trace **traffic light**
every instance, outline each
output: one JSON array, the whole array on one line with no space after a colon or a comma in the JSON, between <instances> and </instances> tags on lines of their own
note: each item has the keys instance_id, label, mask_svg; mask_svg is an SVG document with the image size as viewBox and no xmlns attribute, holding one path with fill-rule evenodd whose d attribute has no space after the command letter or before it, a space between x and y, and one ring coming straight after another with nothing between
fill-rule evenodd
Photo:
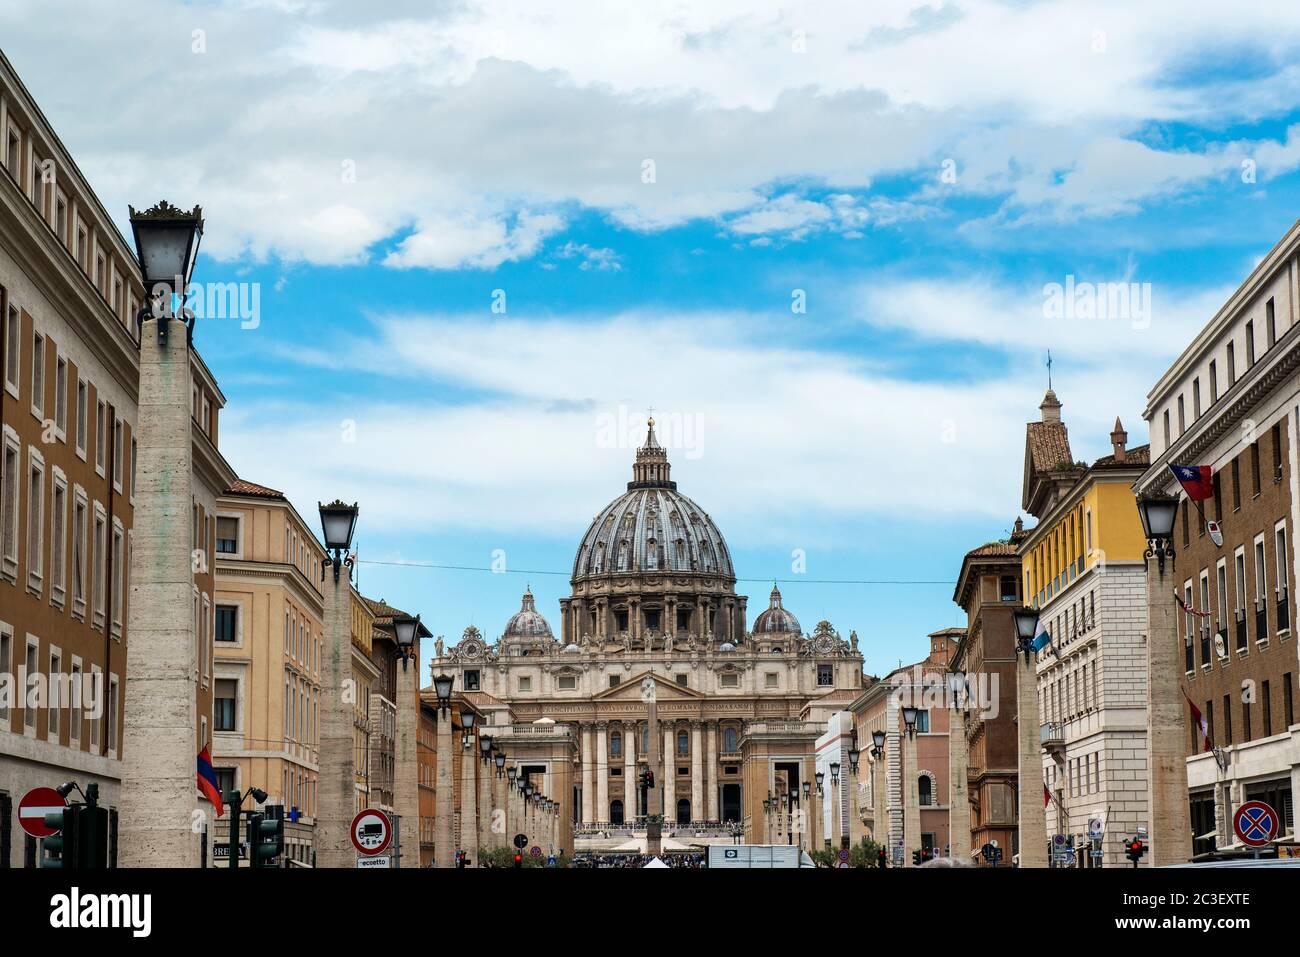
<instances>
[{"instance_id":1,"label":"traffic light","mask_svg":"<svg viewBox=\"0 0 1300 957\"><path fill-rule=\"evenodd\" d=\"M41 845L40 868L72 868L76 866L76 809L80 806L74 805L60 811L44 814L44 822L47 828L58 828L58 833L44 838Z\"/></svg>"},{"instance_id":2,"label":"traffic light","mask_svg":"<svg viewBox=\"0 0 1300 957\"><path fill-rule=\"evenodd\" d=\"M1141 839L1135 837L1126 843L1126 855L1136 868L1139 862L1147 851L1147 848Z\"/></svg>"},{"instance_id":3,"label":"traffic light","mask_svg":"<svg viewBox=\"0 0 1300 957\"><path fill-rule=\"evenodd\" d=\"M275 866L275 859L282 854L284 845L283 810L280 806L269 806L264 811L252 813L248 817L246 834L249 847L249 868L266 868Z\"/></svg>"},{"instance_id":4,"label":"traffic light","mask_svg":"<svg viewBox=\"0 0 1300 957\"><path fill-rule=\"evenodd\" d=\"M653 771L647 770L646 773L646 787L652 790L655 786Z\"/></svg>"},{"instance_id":5,"label":"traffic light","mask_svg":"<svg viewBox=\"0 0 1300 957\"><path fill-rule=\"evenodd\" d=\"M922 862L922 850L914 850L912 853L913 866L919 866Z\"/></svg>"},{"instance_id":6,"label":"traffic light","mask_svg":"<svg viewBox=\"0 0 1300 957\"><path fill-rule=\"evenodd\" d=\"M517 851L514 855L514 868L522 868L522 854Z\"/></svg>"}]
</instances>

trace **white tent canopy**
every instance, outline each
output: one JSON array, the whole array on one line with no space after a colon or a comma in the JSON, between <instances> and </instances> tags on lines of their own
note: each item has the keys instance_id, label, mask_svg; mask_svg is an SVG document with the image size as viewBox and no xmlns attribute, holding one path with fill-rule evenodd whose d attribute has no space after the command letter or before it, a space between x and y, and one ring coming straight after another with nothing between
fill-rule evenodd
<instances>
[{"instance_id":1,"label":"white tent canopy","mask_svg":"<svg viewBox=\"0 0 1300 957\"><path fill-rule=\"evenodd\" d=\"M668 865L659 858L655 857L650 862L645 865L643 869L668 869Z\"/></svg>"}]
</instances>

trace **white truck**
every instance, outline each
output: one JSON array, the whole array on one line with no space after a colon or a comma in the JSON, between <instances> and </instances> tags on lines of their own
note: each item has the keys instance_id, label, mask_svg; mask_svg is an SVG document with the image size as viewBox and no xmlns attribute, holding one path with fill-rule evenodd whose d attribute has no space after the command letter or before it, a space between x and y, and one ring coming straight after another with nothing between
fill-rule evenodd
<instances>
[{"instance_id":1,"label":"white truck","mask_svg":"<svg viewBox=\"0 0 1300 957\"><path fill-rule=\"evenodd\" d=\"M727 868L754 869L816 867L810 856L795 845L712 845L708 847L707 868Z\"/></svg>"}]
</instances>

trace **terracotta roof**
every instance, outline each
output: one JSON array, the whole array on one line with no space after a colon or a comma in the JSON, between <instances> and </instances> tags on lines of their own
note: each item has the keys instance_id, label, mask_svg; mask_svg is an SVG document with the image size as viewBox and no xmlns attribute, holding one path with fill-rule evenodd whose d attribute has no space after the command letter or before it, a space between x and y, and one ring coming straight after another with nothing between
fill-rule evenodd
<instances>
[{"instance_id":1,"label":"terracotta roof","mask_svg":"<svg viewBox=\"0 0 1300 957\"><path fill-rule=\"evenodd\" d=\"M1062 466L1068 467L1073 461L1068 436L1068 429L1062 422L1027 422L1027 445L1030 455L1034 473L1052 471Z\"/></svg>"},{"instance_id":2,"label":"terracotta roof","mask_svg":"<svg viewBox=\"0 0 1300 957\"><path fill-rule=\"evenodd\" d=\"M241 479L237 479L227 490L225 494L243 495L266 498L285 499L284 494L277 490Z\"/></svg>"},{"instance_id":3,"label":"terracotta roof","mask_svg":"<svg viewBox=\"0 0 1300 957\"><path fill-rule=\"evenodd\" d=\"M996 541L987 543L967 552L965 558L972 558L992 556L1014 556L1018 554L1017 547L1009 542Z\"/></svg>"},{"instance_id":4,"label":"terracotta roof","mask_svg":"<svg viewBox=\"0 0 1300 957\"><path fill-rule=\"evenodd\" d=\"M380 599L374 599L362 596L363 600L375 616L375 625L391 625L394 616L405 616L405 612L390 605Z\"/></svg>"},{"instance_id":5,"label":"terracotta roof","mask_svg":"<svg viewBox=\"0 0 1300 957\"><path fill-rule=\"evenodd\" d=\"M1150 445L1149 444L1125 450L1126 456L1124 462L1117 462L1113 454L1097 459L1092 467L1097 468L1115 467L1122 468L1148 467L1150 463Z\"/></svg>"}]
</instances>

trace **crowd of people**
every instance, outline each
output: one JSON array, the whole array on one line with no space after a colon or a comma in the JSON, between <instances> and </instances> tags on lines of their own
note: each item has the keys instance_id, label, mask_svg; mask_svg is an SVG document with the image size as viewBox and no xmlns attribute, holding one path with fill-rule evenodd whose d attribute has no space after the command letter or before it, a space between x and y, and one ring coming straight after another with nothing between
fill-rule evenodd
<instances>
[{"instance_id":1,"label":"crowd of people","mask_svg":"<svg viewBox=\"0 0 1300 957\"><path fill-rule=\"evenodd\" d=\"M631 853L583 853L574 856L570 866L580 868L623 868L628 869L643 868L654 859L654 855ZM661 855L659 859L670 868L696 869L705 867L705 854L701 852L674 852Z\"/></svg>"}]
</instances>

